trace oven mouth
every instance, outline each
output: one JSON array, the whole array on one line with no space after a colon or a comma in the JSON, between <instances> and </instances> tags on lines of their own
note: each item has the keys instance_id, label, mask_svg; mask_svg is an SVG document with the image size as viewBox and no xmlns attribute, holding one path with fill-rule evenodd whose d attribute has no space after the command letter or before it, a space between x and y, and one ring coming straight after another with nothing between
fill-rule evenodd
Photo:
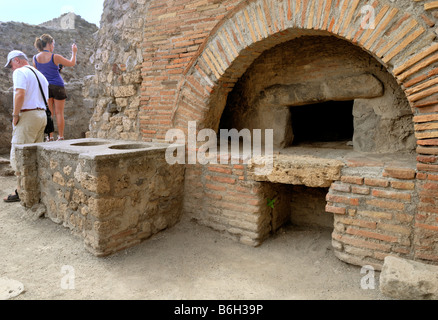
<instances>
[{"instance_id":1,"label":"oven mouth","mask_svg":"<svg viewBox=\"0 0 438 320\"><path fill-rule=\"evenodd\" d=\"M294 136L292 146L307 144L317 144L321 145L339 142L346 145L353 140L354 128L353 110L354 100L348 100L346 101L328 101L311 105L295 106L290 107L292 128Z\"/></svg>"}]
</instances>

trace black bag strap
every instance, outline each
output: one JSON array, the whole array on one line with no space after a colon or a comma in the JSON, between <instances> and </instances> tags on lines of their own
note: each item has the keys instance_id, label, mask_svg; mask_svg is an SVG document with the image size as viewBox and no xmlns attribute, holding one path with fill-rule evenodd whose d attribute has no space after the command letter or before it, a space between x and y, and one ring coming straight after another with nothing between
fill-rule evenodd
<instances>
[{"instance_id":1,"label":"black bag strap","mask_svg":"<svg viewBox=\"0 0 438 320\"><path fill-rule=\"evenodd\" d=\"M30 67L27 68L32 71L35 75L37 79L40 90L41 93L47 109L48 105L44 92L42 88L42 86L38 77L35 71Z\"/></svg>"}]
</instances>

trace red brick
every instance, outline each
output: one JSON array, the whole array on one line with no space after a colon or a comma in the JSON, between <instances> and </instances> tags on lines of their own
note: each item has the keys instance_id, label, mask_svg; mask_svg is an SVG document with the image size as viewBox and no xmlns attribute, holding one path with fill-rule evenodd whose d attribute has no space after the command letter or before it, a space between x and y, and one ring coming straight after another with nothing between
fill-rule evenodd
<instances>
[{"instance_id":1,"label":"red brick","mask_svg":"<svg viewBox=\"0 0 438 320\"><path fill-rule=\"evenodd\" d=\"M359 158L361 159L347 159L347 166L350 167L382 167L384 163L380 161L373 160L364 158Z\"/></svg>"},{"instance_id":2,"label":"red brick","mask_svg":"<svg viewBox=\"0 0 438 320\"><path fill-rule=\"evenodd\" d=\"M430 182L431 183L425 183L420 186L421 189L436 191L438 190L438 183L434 183Z\"/></svg>"},{"instance_id":3,"label":"red brick","mask_svg":"<svg viewBox=\"0 0 438 320\"><path fill-rule=\"evenodd\" d=\"M417 165L417 169L421 171L427 171L438 172L438 165L434 165L428 164L418 163Z\"/></svg>"},{"instance_id":4,"label":"red brick","mask_svg":"<svg viewBox=\"0 0 438 320\"><path fill-rule=\"evenodd\" d=\"M438 231L438 226L436 226L420 223L416 222L418 223L415 223L415 227L421 228L434 231Z\"/></svg>"},{"instance_id":5,"label":"red brick","mask_svg":"<svg viewBox=\"0 0 438 320\"><path fill-rule=\"evenodd\" d=\"M386 235L379 233L369 231L360 229L357 229L352 227L348 227L346 231L346 233L354 235L361 236L367 238L371 238L383 241L390 242L397 242L399 238L392 236Z\"/></svg>"},{"instance_id":6,"label":"red brick","mask_svg":"<svg viewBox=\"0 0 438 320\"><path fill-rule=\"evenodd\" d=\"M400 179L406 179L404 180L414 179L416 173L415 169L404 168L388 167L384 169L384 176L389 176L393 178Z\"/></svg>"},{"instance_id":7,"label":"red brick","mask_svg":"<svg viewBox=\"0 0 438 320\"><path fill-rule=\"evenodd\" d=\"M434 197L438 197L438 191L433 189L428 189L422 188L421 186L417 188L419 189L418 194L421 196L427 197L429 196Z\"/></svg>"},{"instance_id":8,"label":"red brick","mask_svg":"<svg viewBox=\"0 0 438 320\"><path fill-rule=\"evenodd\" d=\"M227 189L227 187L221 185L209 184L208 183L204 186L208 189L214 190L217 191L226 191Z\"/></svg>"},{"instance_id":9,"label":"red brick","mask_svg":"<svg viewBox=\"0 0 438 320\"><path fill-rule=\"evenodd\" d=\"M233 178L218 176L206 176L206 180L207 179L215 181L222 183L231 184L235 184L237 179Z\"/></svg>"},{"instance_id":10,"label":"red brick","mask_svg":"<svg viewBox=\"0 0 438 320\"><path fill-rule=\"evenodd\" d=\"M430 205L420 204L417 208L419 212L424 212L438 214L438 207L434 205Z\"/></svg>"},{"instance_id":11,"label":"red brick","mask_svg":"<svg viewBox=\"0 0 438 320\"><path fill-rule=\"evenodd\" d=\"M426 180L428 178L428 174L426 173L420 172L416 174L417 178L417 179L422 180Z\"/></svg>"},{"instance_id":12,"label":"red brick","mask_svg":"<svg viewBox=\"0 0 438 320\"><path fill-rule=\"evenodd\" d=\"M410 223L413 219L414 217L412 215L401 213L395 213L394 216L395 220L400 222L403 223Z\"/></svg>"},{"instance_id":13,"label":"red brick","mask_svg":"<svg viewBox=\"0 0 438 320\"><path fill-rule=\"evenodd\" d=\"M231 197L235 197L234 201L240 199L240 201L248 199L263 199L265 198L257 194L244 193L238 192L235 191L236 188L227 188L227 195Z\"/></svg>"},{"instance_id":14,"label":"red brick","mask_svg":"<svg viewBox=\"0 0 438 320\"><path fill-rule=\"evenodd\" d=\"M393 233L400 234L407 236L409 236L411 233L411 228L409 227L398 225L383 223L379 222L377 226L379 228L377 229L388 231Z\"/></svg>"},{"instance_id":15,"label":"red brick","mask_svg":"<svg viewBox=\"0 0 438 320\"><path fill-rule=\"evenodd\" d=\"M435 26L435 22L429 18L426 14L422 14L421 17L426 23L429 27L433 27Z\"/></svg>"},{"instance_id":16,"label":"red brick","mask_svg":"<svg viewBox=\"0 0 438 320\"><path fill-rule=\"evenodd\" d=\"M135 233L136 233L137 230L135 229L130 229L121 232L110 237L110 239L114 240L125 239L129 236Z\"/></svg>"},{"instance_id":17,"label":"red brick","mask_svg":"<svg viewBox=\"0 0 438 320\"><path fill-rule=\"evenodd\" d=\"M411 248L409 247L403 247L393 246L392 249L393 252L407 255L408 254L411 252Z\"/></svg>"},{"instance_id":18,"label":"red brick","mask_svg":"<svg viewBox=\"0 0 438 320\"><path fill-rule=\"evenodd\" d=\"M366 204L384 209L389 209L398 210L400 211L405 209L405 205L403 203L391 201L386 201L375 199L369 199L371 200L366 200Z\"/></svg>"},{"instance_id":19,"label":"red brick","mask_svg":"<svg viewBox=\"0 0 438 320\"><path fill-rule=\"evenodd\" d=\"M429 196L420 195L420 201L423 203L435 204L435 202L436 196L432 196L428 197Z\"/></svg>"},{"instance_id":20,"label":"red brick","mask_svg":"<svg viewBox=\"0 0 438 320\"><path fill-rule=\"evenodd\" d=\"M288 4L287 9L287 19L290 20L292 19L291 1L292 0L288 0L287 3Z\"/></svg>"},{"instance_id":21,"label":"red brick","mask_svg":"<svg viewBox=\"0 0 438 320\"><path fill-rule=\"evenodd\" d=\"M387 31L384 33L388 36L391 36L391 33L398 29L402 24L402 23L408 19L409 19L410 15L408 14L406 14L399 19L398 19L397 23L396 23Z\"/></svg>"},{"instance_id":22,"label":"red brick","mask_svg":"<svg viewBox=\"0 0 438 320\"><path fill-rule=\"evenodd\" d=\"M252 213L256 213L259 211L259 207L258 206L244 205L240 205L223 201L217 201L219 202L215 202L214 205L215 206L219 208L223 208L234 211L239 212Z\"/></svg>"},{"instance_id":23,"label":"red brick","mask_svg":"<svg viewBox=\"0 0 438 320\"><path fill-rule=\"evenodd\" d=\"M351 190L351 188L349 184L346 184L336 182L331 185L331 189L336 191L349 193Z\"/></svg>"},{"instance_id":24,"label":"red brick","mask_svg":"<svg viewBox=\"0 0 438 320\"><path fill-rule=\"evenodd\" d=\"M334 24L335 24L335 18L333 17L330 22L328 29L329 32L332 32Z\"/></svg>"},{"instance_id":25,"label":"red brick","mask_svg":"<svg viewBox=\"0 0 438 320\"><path fill-rule=\"evenodd\" d=\"M388 244L384 244L372 241L361 239L356 238L345 235L340 235L334 232L332 235L333 239L337 240L343 243L351 245L356 247L382 251L387 252L389 252L392 246Z\"/></svg>"},{"instance_id":26,"label":"red brick","mask_svg":"<svg viewBox=\"0 0 438 320\"><path fill-rule=\"evenodd\" d=\"M389 182L388 180L372 178L365 178L364 181L365 185L372 186L384 187L388 187L389 186Z\"/></svg>"},{"instance_id":27,"label":"red brick","mask_svg":"<svg viewBox=\"0 0 438 320\"><path fill-rule=\"evenodd\" d=\"M348 225L356 226L369 229L376 229L377 225L377 222L373 221L368 221L362 220L355 218L345 218L341 217L343 218L338 218L337 221Z\"/></svg>"},{"instance_id":28,"label":"red brick","mask_svg":"<svg viewBox=\"0 0 438 320\"><path fill-rule=\"evenodd\" d=\"M370 188L368 187L356 186L352 186L351 191L353 192L351 193L366 195L370 194Z\"/></svg>"},{"instance_id":29,"label":"red brick","mask_svg":"<svg viewBox=\"0 0 438 320\"><path fill-rule=\"evenodd\" d=\"M241 194L228 192L223 198L225 201L232 202L240 204L244 203L246 206L246 204L255 206L259 206L263 203L264 205L266 201L266 199L260 199L256 197L253 195L243 195Z\"/></svg>"},{"instance_id":30,"label":"red brick","mask_svg":"<svg viewBox=\"0 0 438 320\"><path fill-rule=\"evenodd\" d=\"M410 201L411 199L411 194L405 193L395 192L379 190L372 190L372 195L376 197L398 200Z\"/></svg>"},{"instance_id":31,"label":"red brick","mask_svg":"<svg viewBox=\"0 0 438 320\"><path fill-rule=\"evenodd\" d=\"M210 171L216 172L220 173L229 174L231 175L233 170L228 167L219 167L209 166L208 169Z\"/></svg>"},{"instance_id":32,"label":"red brick","mask_svg":"<svg viewBox=\"0 0 438 320\"><path fill-rule=\"evenodd\" d=\"M436 156L428 156L420 155L416 157L417 161L425 163L432 163L436 162L437 158Z\"/></svg>"},{"instance_id":33,"label":"red brick","mask_svg":"<svg viewBox=\"0 0 438 320\"><path fill-rule=\"evenodd\" d=\"M155 130L142 130L143 133L150 134L155 134L158 132Z\"/></svg>"},{"instance_id":34,"label":"red brick","mask_svg":"<svg viewBox=\"0 0 438 320\"><path fill-rule=\"evenodd\" d=\"M338 207L329 205L326 205L325 210L327 212L337 214L342 214L340 215L346 214L346 208L342 207Z\"/></svg>"},{"instance_id":35,"label":"red brick","mask_svg":"<svg viewBox=\"0 0 438 320\"><path fill-rule=\"evenodd\" d=\"M188 82L199 94L204 95L205 90L203 85L202 85L192 76L190 77L188 77Z\"/></svg>"},{"instance_id":36,"label":"red brick","mask_svg":"<svg viewBox=\"0 0 438 320\"><path fill-rule=\"evenodd\" d=\"M427 139L425 140L417 140L417 144L419 145L432 146L438 146L438 139Z\"/></svg>"},{"instance_id":37,"label":"red brick","mask_svg":"<svg viewBox=\"0 0 438 320\"><path fill-rule=\"evenodd\" d=\"M364 179L363 177L355 176L342 176L341 179L342 182L353 184L362 185L364 181Z\"/></svg>"},{"instance_id":38,"label":"red brick","mask_svg":"<svg viewBox=\"0 0 438 320\"><path fill-rule=\"evenodd\" d=\"M435 113L435 115L438 111L438 104L434 104L433 106L425 107L424 107L420 109L417 110L421 113L428 113L426 114Z\"/></svg>"},{"instance_id":39,"label":"red brick","mask_svg":"<svg viewBox=\"0 0 438 320\"><path fill-rule=\"evenodd\" d=\"M326 200L331 202L342 203L355 206L359 205L359 199L357 198L343 196L339 196L330 194L327 194L326 199Z\"/></svg>"},{"instance_id":40,"label":"red brick","mask_svg":"<svg viewBox=\"0 0 438 320\"><path fill-rule=\"evenodd\" d=\"M391 181L391 187L395 189L406 190L414 190L415 186L415 183L411 182L405 182L395 181Z\"/></svg>"}]
</instances>

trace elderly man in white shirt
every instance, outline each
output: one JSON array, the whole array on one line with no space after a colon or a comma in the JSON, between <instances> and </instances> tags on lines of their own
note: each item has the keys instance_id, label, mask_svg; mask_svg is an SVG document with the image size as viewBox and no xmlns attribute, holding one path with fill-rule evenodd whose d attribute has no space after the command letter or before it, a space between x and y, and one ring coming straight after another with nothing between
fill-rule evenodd
<instances>
[{"instance_id":1,"label":"elderly man in white shirt","mask_svg":"<svg viewBox=\"0 0 438 320\"><path fill-rule=\"evenodd\" d=\"M15 156L15 146L19 144L38 143L44 141L44 130L47 123L46 108L46 104L45 100L48 96L48 81L38 70L29 65L27 56L21 51L15 50L8 53L7 62L4 68L10 68L13 72L14 96L14 103L12 115L13 119L13 129L11 145L11 165L20 180L20 174L17 170ZM6 202L20 202L19 193L20 182L14 193L3 199ZM42 87L45 97L43 98L38 81L38 79Z\"/></svg>"}]
</instances>

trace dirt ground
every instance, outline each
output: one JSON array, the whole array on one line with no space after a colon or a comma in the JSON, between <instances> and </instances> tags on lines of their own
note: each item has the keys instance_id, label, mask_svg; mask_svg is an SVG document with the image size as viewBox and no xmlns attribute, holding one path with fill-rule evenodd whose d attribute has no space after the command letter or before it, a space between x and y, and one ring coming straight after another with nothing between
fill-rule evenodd
<instances>
[{"instance_id":1,"label":"dirt ground","mask_svg":"<svg viewBox=\"0 0 438 320\"><path fill-rule=\"evenodd\" d=\"M297 229L291 226L282 229L257 248L247 246L228 239L218 232L184 219L177 225L156 235L137 246L105 258L92 256L84 247L82 239L71 234L69 230L45 218L31 220L19 203L6 203L2 200L0 214L0 279L15 280L24 285L24 290L10 300L215 300L387 300L379 291L379 272L375 271L375 289L361 289L361 280L364 276L360 267L347 264L335 258L331 246L330 231ZM0 176L0 195L2 199L15 188L16 178ZM7 290L0 280L0 292Z\"/></svg>"}]
</instances>

